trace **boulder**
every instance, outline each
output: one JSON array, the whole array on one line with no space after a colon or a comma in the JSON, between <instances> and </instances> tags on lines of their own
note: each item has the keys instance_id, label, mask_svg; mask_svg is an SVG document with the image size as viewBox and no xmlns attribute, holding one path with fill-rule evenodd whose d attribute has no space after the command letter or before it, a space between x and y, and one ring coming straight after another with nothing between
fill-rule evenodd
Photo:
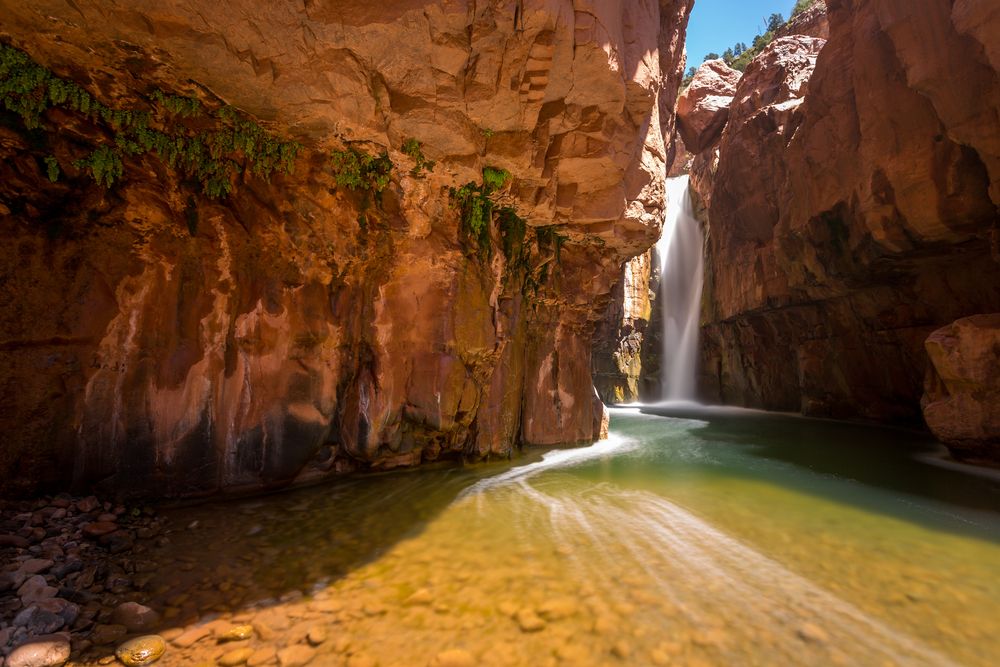
<instances>
[{"instance_id":1,"label":"boulder","mask_svg":"<svg viewBox=\"0 0 1000 667\"><path fill-rule=\"evenodd\" d=\"M677 102L677 123L678 131L687 150L694 154L700 153L715 144L721 136L729 116L729 108L736 90L736 86L741 77L741 72L729 67L722 59L705 61L698 69L692 81L680 96Z\"/></svg>"},{"instance_id":2,"label":"boulder","mask_svg":"<svg viewBox=\"0 0 1000 667\"><path fill-rule=\"evenodd\" d=\"M936 437L948 446L956 459L1000 465L1000 313L973 316L961 319L936 331L927 338L925 345L930 361L922 404L925 420Z\"/></svg>"}]
</instances>

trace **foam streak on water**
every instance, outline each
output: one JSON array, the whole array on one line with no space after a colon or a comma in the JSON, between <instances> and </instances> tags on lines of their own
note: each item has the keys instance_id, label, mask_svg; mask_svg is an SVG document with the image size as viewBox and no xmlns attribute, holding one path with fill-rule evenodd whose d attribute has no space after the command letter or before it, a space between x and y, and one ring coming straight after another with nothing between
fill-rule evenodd
<instances>
[{"instance_id":1,"label":"foam streak on water","mask_svg":"<svg viewBox=\"0 0 1000 667\"><path fill-rule=\"evenodd\" d=\"M550 451L543 455L542 460L523 466L516 467L504 473L479 481L461 494L460 498L476 495L488 490L520 482L546 471L559 468L566 468L614 454L623 453L638 447L638 442L612 433L608 438L586 447Z\"/></svg>"},{"instance_id":2,"label":"foam streak on water","mask_svg":"<svg viewBox=\"0 0 1000 667\"><path fill-rule=\"evenodd\" d=\"M812 664L816 660L862 665L896 664L917 666L957 664L910 636L901 633L660 496L648 492L622 489L612 484L574 484L558 468L630 448L629 440L619 437L603 446L551 453L542 461L477 484L480 513L494 511L492 500L520 507L517 524L526 541L542 533L553 534L556 544L575 545L570 555L572 573L582 585L597 583L604 597L615 599L630 584L660 603L658 610L642 613L656 628L695 628L696 639L735 664L755 664L762 658L784 664ZM667 606L665 617L657 617Z\"/></svg>"}]
</instances>

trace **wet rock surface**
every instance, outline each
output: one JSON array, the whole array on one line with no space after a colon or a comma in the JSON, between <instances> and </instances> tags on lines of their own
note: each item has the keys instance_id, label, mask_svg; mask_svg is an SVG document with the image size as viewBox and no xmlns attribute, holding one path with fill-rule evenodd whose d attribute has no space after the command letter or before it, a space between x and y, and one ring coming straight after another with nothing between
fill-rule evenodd
<instances>
[{"instance_id":1,"label":"wet rock surface","mask_svg":"<svg viewBox=\"0 0 1000 667\"><path fill-rule=\"evenodd\" d=\"M115 654L119 661L127 667L144 667L158 661L164 654L166 650L166 644L162 637L155 635L145 635L128 640L117 647Z\"/></svg>"}]
</instances>

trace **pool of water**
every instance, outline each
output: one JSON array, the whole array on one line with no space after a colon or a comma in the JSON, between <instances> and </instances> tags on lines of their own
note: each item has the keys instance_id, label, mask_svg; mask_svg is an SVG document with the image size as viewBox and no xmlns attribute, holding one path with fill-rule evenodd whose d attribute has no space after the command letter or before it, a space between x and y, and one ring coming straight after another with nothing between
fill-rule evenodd
<instances>
[{"instance_id":1,"label":"pool of water","mask_svg":"<svg viewBox=\"0 0 1000 667\"><path fill-rule=\"evenodd\" d=\"M940 463L938 447L921 436L900 431L744 411L678 406L612 410L612 439L587 448L545 452L508 464L419 471L348 479L326 486L268 497L171 510L169 541L144 556L138 568L149 579L144 602L164 613L163 634L174 642L180 633L206 623L217 631L242 622L254 625L253 664L295 664L289 649L313 665L856 665L995 665L1000 663L1000 482L995 475ZM171 645L159 665L212 664L235 645L218 643L210 636L187 646Z\"/></svg>"}]
</instances>

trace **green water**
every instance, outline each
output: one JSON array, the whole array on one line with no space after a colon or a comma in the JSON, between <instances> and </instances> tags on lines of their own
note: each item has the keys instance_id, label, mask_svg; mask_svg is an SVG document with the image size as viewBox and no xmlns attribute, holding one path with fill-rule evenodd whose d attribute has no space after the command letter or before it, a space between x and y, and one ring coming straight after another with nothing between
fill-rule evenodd
<instances>
[{"instance_id":1,"label":"green water","mask_svg":"<svg viewBox=\"0 0 1000 667\"><path fill-rule=\"evenodd\" d=\"M168 544L150 554L141 570L150 571L147 602L165 611L168 638L197 623L251 622L259 630L251 645L262 654L304 643L308 629L322 627L330 638L313 649L312 665L953 665L1000 664L1000 484L998 478L936 463L939 448L921 436L889 430L758 413L690 408L669 410L670 417L624 409L613 411L611 440L585 449L553 451L504 465L421 471L360 478L262 499L174 510ZM168 651L161 664L212 663L225 649L208 640Z\"/></svg>"}]
</instances>

